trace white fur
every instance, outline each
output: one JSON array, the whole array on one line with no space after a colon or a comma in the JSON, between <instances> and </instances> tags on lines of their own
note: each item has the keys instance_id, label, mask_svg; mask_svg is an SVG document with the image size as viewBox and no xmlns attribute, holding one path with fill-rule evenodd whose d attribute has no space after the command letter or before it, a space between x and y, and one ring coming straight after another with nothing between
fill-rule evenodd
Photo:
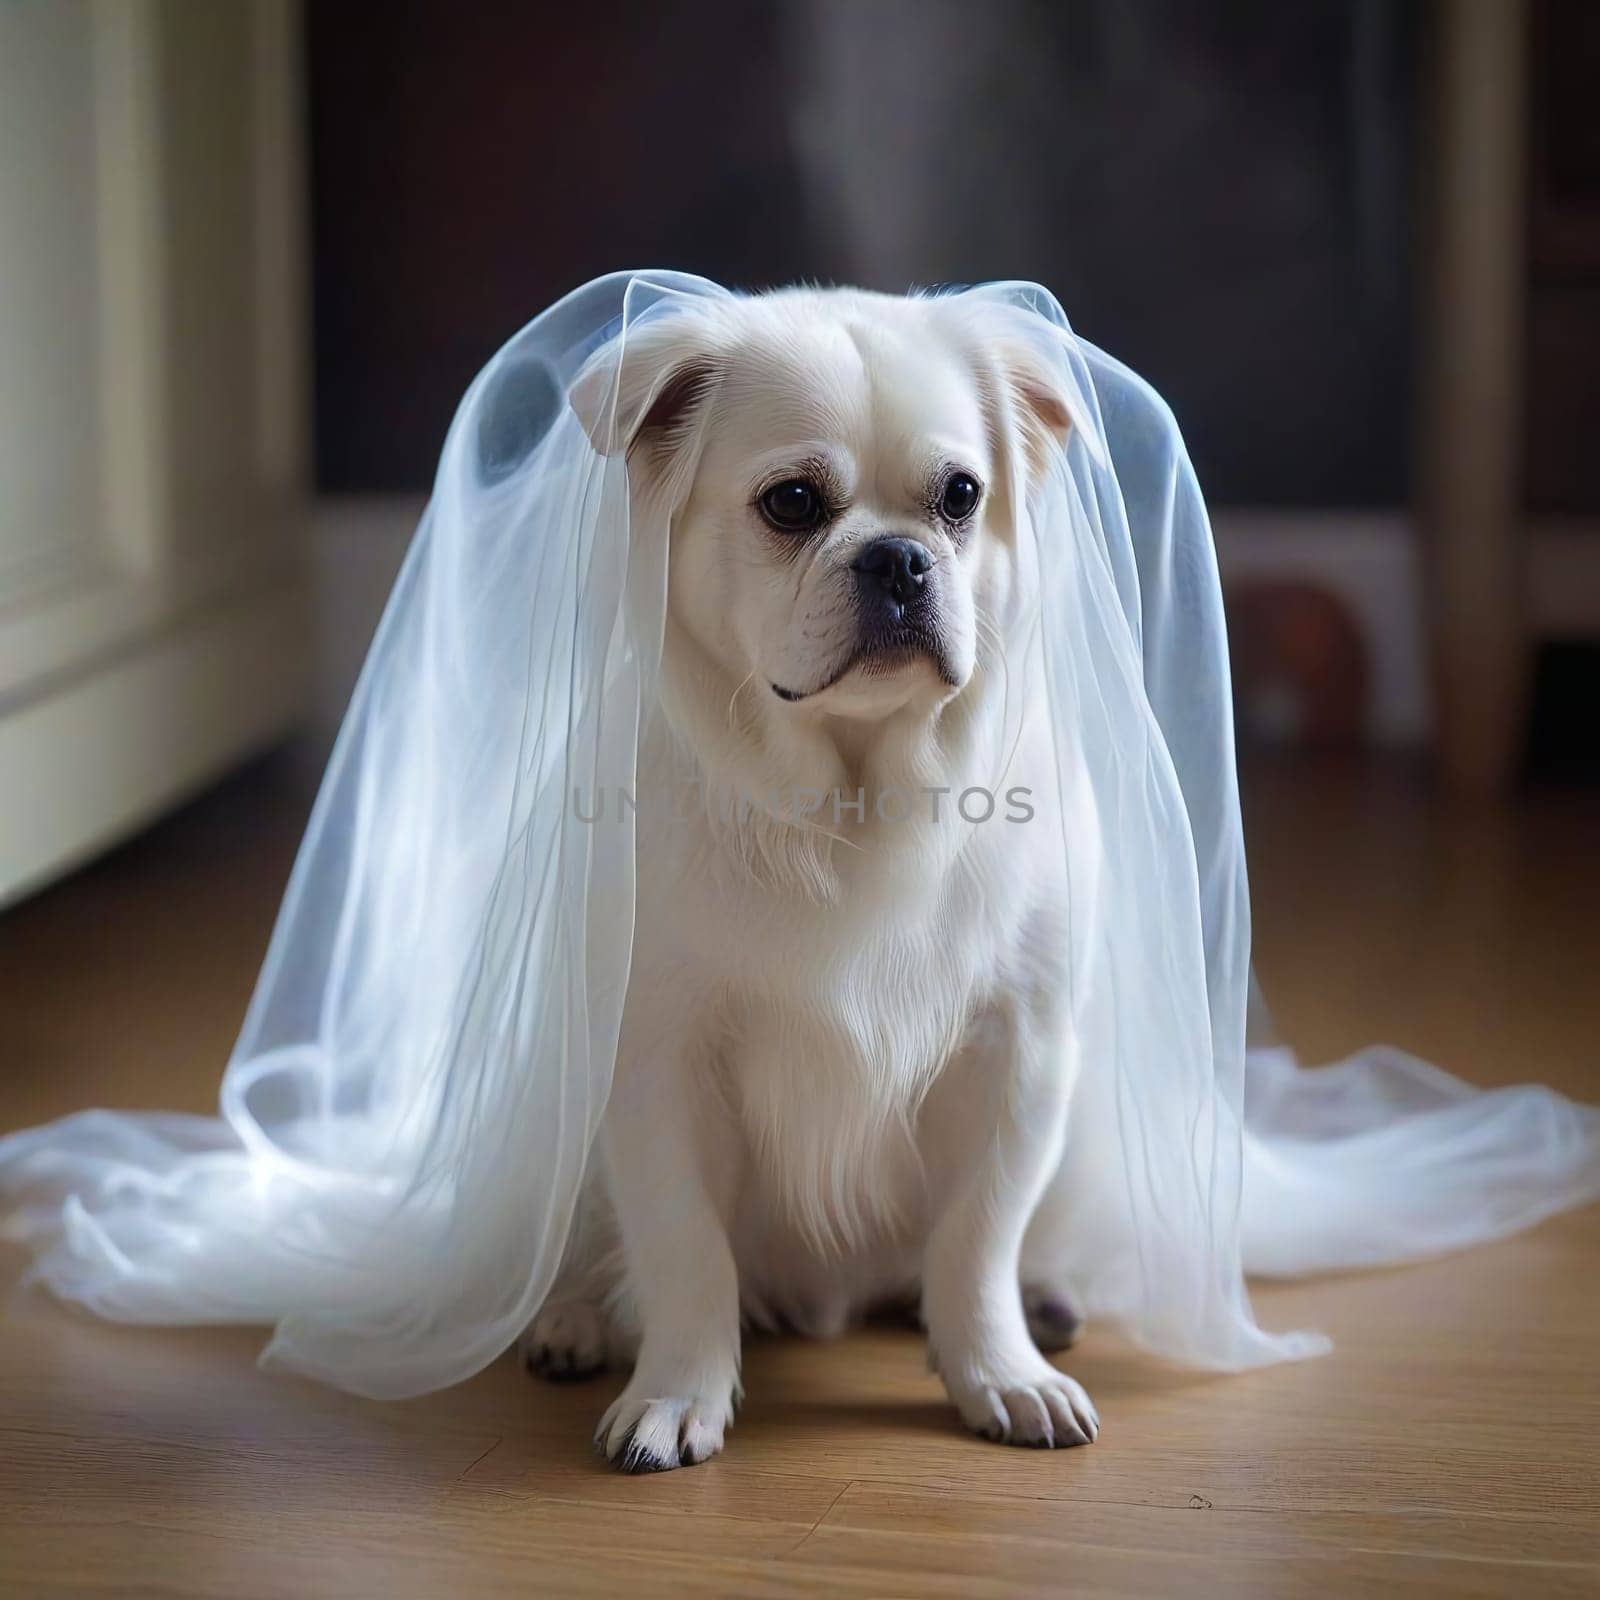
<instances>
[{"instance_id":1,"label":"white fur","mask_svg":"<svg viewBox=\"0 0 1600 1600\"><path fill-rule=\"evenodd\" d=\"M580 1219L555 1289L528 1337L530 1361L557 1377L638 1351L631 1380L600 1423L599 1444L620 1465L653 1468L697 1461L720 1449L738 1394L742 1321L829 1336L874 1303L920 1300L933 1362L969 1427L1016 1443L1061 1445L1092 1440L1099 1424L1083 1390L1046 1360L1029 1334L1020 1283L1049 1298L1048 1263L1023 1263L1025 1234L1060 1161L1075 1059L1063 1012L1066 948L1059 846L1007 815L1006 791L1056 785L1035 637L1017 572L1018 522L1043 440L1066 425L1027 359L956 304L836 291L788 291L641 328L615 372L580 377L573 402L606 448L628 449L633 493L675 497L660 703L641 748L637 938L614 1085ZM849 561L870 538L897 533L922 539L937 558L943 658L851 667L834 685L791 704L774 691L823 685L850 656L855 629ZM759 486L801 462L824 463L850 508L803 549L772 534L752 505ZM952 463L979 477L985 500L962 537L928 510L928 483ZM875 814L875 796L936 790L908 821ZM976 825L959 815L955 798L974 785L998 797L995 816ZM691 398L666 417L649 413L685 369L697 374ZM597 420L614 377L617 413Z\"/></svg>"}]
</instances>

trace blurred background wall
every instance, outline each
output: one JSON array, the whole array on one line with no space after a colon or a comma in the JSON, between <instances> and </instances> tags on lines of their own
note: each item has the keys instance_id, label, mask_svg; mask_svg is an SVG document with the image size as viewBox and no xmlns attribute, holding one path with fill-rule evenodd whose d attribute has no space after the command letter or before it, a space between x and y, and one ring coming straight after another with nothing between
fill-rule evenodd
<instances>
[{"instance_id":1,"label":"blurred background wall","mask_svg":"<svg viewBox=\"0 0 1600 1600\"><path fill-rule=\"evenodd\" d=\"M455 398L507 331L571 285L619 265L672 265L751 287L804 278L885 288L1022 276L1054 288L1079 330L1148 376L1176 407L1212 502L1227 509L1229 569L1272 582L1313 567L1362 635L1366 656L1338 696L1322 692L1317 715L1267 681L1252 698L1265 731L1417 741L1427 727L1414 565L1405 527L1412 425L1420 15L1415 6L1329 0L1311 5L914 0L702 0L692 7L606 3L585 10L431 4L313 6L308 14L316 276L318 484L328 494L423 491Z\"/></svg>"},{"instance_id":2,"label":"blurred background wall","mask_svg":"<svg viewBox=\"0 0 1600 1600\"><path fill-rule=\"evenodd\" d=\"M59 646L50 671L30 663L18 626L71 639L51 618L69 541L119 582L189 570L182 552L239 542L304 578L297 614L208 681L224 712L242 672L273 705L169 768L172 795L296 721L329 738L420 506L455 398L504 337L568 287L618 266L673 266L750 287L808 278L884 287L1026 276L1053 288L1079 331L1149 377L1174 406L1211 501L1230 611L1241 728L1247 742L1296 749L1414 748L1459 792L1504 793L1531 774L1593 772L1599 746L1600 486L1589 469L1600 415L1600 7L1576 0L775 0L611 0L581 8L454 0L11 0L0 21L0 759L35 770L33 810L52 817L105 712L47 726L35 713L98 650ZM156 608L160 627L264 592L258 569ZM150 783L90 834L106 839L165 802ZM35 724L26 745L5 731L30 706Z\"/></svg>"}]
</instances>

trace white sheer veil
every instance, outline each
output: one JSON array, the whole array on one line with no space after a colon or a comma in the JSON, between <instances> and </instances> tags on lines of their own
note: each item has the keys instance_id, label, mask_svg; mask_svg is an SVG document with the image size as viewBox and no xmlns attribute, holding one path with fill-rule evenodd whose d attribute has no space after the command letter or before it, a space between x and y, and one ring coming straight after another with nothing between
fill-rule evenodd
<instances>
[{"instance_id":1,"label":"white sheer veil","mask_svg":"<svg viewBox=\"0 0 1600 1600\"><path fill-rule=\"evenodd\" d=\"M445 444L434 492L378 632L325 777L214 1118L90 1111L0 1140L6 1231L37 1252L33 1275L58 1296L122 1321L272 1323L264 1360L367 1395L420 1393L470 1376L512 1343L552 1283L610 1080L633 941L633 830L576 825L567 795L632 789L638 736L661 648L670 513L630 508L623 460L598 454L565 399L580 369L615 373L628 338L652 318L696 315L728 292L699 278L657 271L599 278L541 314L497 354L468 390ZM1316 1335L1268 1335L1254 1322L1244 1272L1296 1273L1397 1260L1499 1235L1600 1194L1600 1114L1535 1087L1481 1094L1395 1051L1306 1072L1276 1043L1247 1047L1249 920L1220 593L1204 505L1170 412L1143 382L1073 335L1053 296L1030 284L969 289L1056 364L1077 426L1028 507L1022 564L1036 586L1060 781L1098 820L1092 832L1058 831L1072 898L1071 1008L1087 1069L1073 1107L1064 1267L1088 1308L1157 1353L1208 1367L1241 1367L1321 1349Z\"/></svg>"}]
</instances>

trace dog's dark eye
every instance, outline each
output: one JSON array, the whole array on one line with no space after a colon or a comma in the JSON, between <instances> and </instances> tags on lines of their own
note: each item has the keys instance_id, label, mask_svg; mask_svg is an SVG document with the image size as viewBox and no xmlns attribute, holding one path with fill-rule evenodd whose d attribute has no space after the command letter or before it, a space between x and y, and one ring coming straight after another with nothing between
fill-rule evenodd
<instances>
[{"instance_id":1,"label":"dog's dark eye","mask_svg":"<svg viewBox=\"0 0 1600 1600\"><path fill-rule=\"evenodd\" d=\"M762 493L758 502L762 514L773 527L783 532L800 533L811 531L823 521L824 505L822 496L813 485L802 479L792 479L775 485Z\"/></svg>"},{"instance_id":2,"label":"dog's dark eye","mask_svg":"<svg viewBox=\"0 0 1600 1600\"><path fill-rule=\"evenodd\" d=\"M981 496L981 486L969 474L958 472L953 474L946 480L940 497L939 508L942 515L951 522L960 522L969 518L976 509Z\"/></svg>"}]
</instances>

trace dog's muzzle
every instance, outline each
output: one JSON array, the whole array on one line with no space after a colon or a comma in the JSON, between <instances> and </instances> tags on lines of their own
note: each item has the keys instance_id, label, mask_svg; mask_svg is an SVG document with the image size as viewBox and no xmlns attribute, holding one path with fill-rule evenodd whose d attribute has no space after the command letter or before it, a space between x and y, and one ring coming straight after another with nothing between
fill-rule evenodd
<instances>
[{"instance_id":1,"label":"dog's muzzle","mask_svg":"<svg viewBox=\"0 0 1600 1600\"><path fill-rule=\"evenodd\" d=\"M856 575L858 632L857 658L871 670L874 666L892 667L912 655L930 655L944 678L949 678L941 639L939 595L935 576L936 558L926 546L911 538L896 536L878 539L865 546L850 565Z\"/></svg>"},{"instance_id":2,"label":"dog's muzzle","mask_svg":"<svg viewBox=\"0 0 1600 1600\"><path fill-rule=\"evenodd\" d=\"M821 684L803 691L772 684L778 698L794 703L822 692L859 666L870 676L890 672L916 656L930 660L946 684L960 685L944 648L935 556L927 547L912 538L894 536L877 539L862 548L850 565L855 575L857 634L853 650Z\"/></svg>"}]
</instances>

